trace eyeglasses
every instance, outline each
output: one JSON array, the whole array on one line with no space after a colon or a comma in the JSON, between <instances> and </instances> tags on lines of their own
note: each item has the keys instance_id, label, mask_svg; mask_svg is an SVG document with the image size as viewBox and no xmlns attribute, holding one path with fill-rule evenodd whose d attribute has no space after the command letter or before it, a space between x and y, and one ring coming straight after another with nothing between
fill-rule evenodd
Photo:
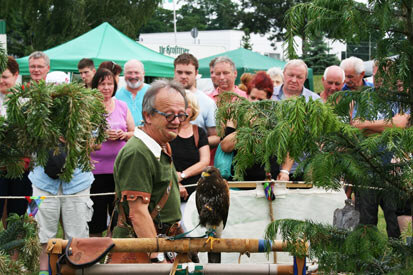
<instances>
[{"instance_id":1,"label":"eyeglasses","mask_svg":"<svg viewBox=\"0 0 413 275\"><path fill-rule=\"evenodd\" d=\"M168 122L171 122L177 117L180 122L181 122L185 121L188 116L188 114L184 113L175 114L171 113L166 113L159 111L155 109L154 110L155 112L165 117Z\"/></svg>"}]
</instances>

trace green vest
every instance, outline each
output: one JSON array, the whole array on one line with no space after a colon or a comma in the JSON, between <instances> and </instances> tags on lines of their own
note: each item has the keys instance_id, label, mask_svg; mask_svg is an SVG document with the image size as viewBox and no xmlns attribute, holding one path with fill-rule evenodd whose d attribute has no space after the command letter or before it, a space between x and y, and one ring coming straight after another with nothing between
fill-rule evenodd
<instances>
[{"instance_id":1,"label":"green vest","mask_svg":"<svg viewBox=\"0 0 413 275\"><path fill-rule=\"evenodd\" d=\"M155 218L155 222L170 223L175 223L181 219L180 204L180 197L177 174L175 168L171 162L171 157L162 151L159 159L156 158L152 152L140 139L133 136L121 150L116 159L114 166L115 191L118 199L122 198L121 191L137 191L150 195L149 210L150 214L155 206L160 200L170 183L172 178L173 184L168 199L161 211L159 216ZM127 218L129 216L129 207L125 196L121 202Z\"/></svg>"}]
</instances>

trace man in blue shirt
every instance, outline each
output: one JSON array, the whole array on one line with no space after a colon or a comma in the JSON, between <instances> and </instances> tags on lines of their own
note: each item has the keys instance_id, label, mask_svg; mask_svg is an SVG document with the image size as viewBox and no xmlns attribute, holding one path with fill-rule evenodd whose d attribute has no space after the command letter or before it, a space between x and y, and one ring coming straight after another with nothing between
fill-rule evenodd
<instances>
[{"instance_id":1,"label":"man in blue shirt","mask_svg":"<svg viewBox=\"0 0 413 275\"><path fill-rule=\"evenodd\" d=\"M135 125L138 126L142 125L143 118L142 117L142 106L143 98L150 85L144 83L144 66L139 60L132 59L125 63L124 68L124 72L126 87L123 87L116 92L116 98L123 101L127 103L129 109L133 117Z\"/></svg>"},{"instance_id":2,"label":"man in blue shirt","mask_svg":"<svg viewBox=\"0 0 413 275\"><path fill-rule=\"evenodd\" d=\"M305 62L299 59L295 59L289 61L285 66L283 71L284 81L283 85L274 88L274 92L271 99L278 101L290 98L296 96L303 96L307 99L312 98L313 100L321 98L317 94L304 87L304 83L307 78L308 74L308 68Z\"/></svg>"},{"instance_id":3,"label":"man in blue shirt","mask_svg":"<svg viewBox=\"0 0 413 275\"><path fill-rule=\"evenodd\" d=\"M304 87L304 83L307 78L308 73L308 68L305 62L299 59L295 59L289 61L285 66L283 71L284 81L283 85L274 88L274 92L271 99L278 101L298 96L304 96L307 102L311 98L314 100L320 99L320 96L315 93ZM285 181L289 181L291 176L295 171L298 166L298 163L294 162L294 160L287 157L284 161L281 167L279 175L277 176L277 180ZM302 176L299 176L291 180L302 180Z\"/></svg>"},{"instance_id":4,"label":"man in blue shirt","mask_svg":"<svg viewBox=\"0 0 413 275\"><path fill-rule=\"evenodd\" d=\"M35 218L39 226L39 239L42 249L39 259L40 263L40 275L48 274L48 256L46 253L46 246L49 239L56 238L59 221L61 218L63 226L66 240L72 237L85 238L89 237L89 231L88 224L93 214L92 202L89 196L91 184L94 180L93 172L84 172L80 169L76 167L71 181L67 182L49 177L46 173L44 167L37 166L30 173L28 177L32 183L33 192L33 196L46 197L40 206ZM47 198L53 196L55 195L79 195L74 197Z\"/></svg>"},{"instance_id":5,"label":"man in blue shirt","mask_svg":"<svg viewBox=\"0 0 413 275\"><path fill-rule=\"evenodd\" d=\"M368 82L363 79L365 75L365 70L363 61L359 58L352 56L352 57L342 60L340 67L344 70L345 74L345 83L342 89L343 91L346 90L356 90L363 86L367 86L372 87L374 86L373 83Z\"/></svg>"}]
</instances>

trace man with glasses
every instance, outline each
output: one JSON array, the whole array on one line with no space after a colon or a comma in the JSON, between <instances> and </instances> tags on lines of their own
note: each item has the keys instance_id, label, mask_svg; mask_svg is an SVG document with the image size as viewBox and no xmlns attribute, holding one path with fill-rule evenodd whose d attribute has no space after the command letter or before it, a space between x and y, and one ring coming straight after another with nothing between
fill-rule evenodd
<instances>
[{"instance_id":1,"label":"man with glasses","mask_svg":"<svg viewBox=\"0 0 413 275\"><path fill-rule=\"evenodd\" d=\"M155 238L159 234L166 234L173 235L177 233L181 217L180 206L180 197L177 174L171 159L171 150L168 142L176 138L181 124L188 116L185 111L187 107L184 88L179 84L173 81L163 80L158 80L151 85L143 99L142 114L144 122L143 127L135 129L134 135L120 151L115 162L114 169L115 188L119 201L117 205L119 214L118 222L113 233L113 238L120 238L133 236L143 238ZM119 256L119 253L114 263L130 261L137 254L126 254ZM163 254L151 253L150 262L164 262Z\"/></svg>"},{"instance_id":2,"label":"man with glasses","mask_svg":"<svg viewBox=\"0 0 413 275\"><path fill-rule=\"evenodd\" d=\"M50 60L48 56L44 53L40 51L36 51L29 55L29 69L30 75L32 80L37 82L41 80L46 80L46 77L50 69Z\"/></svg>"},{"instance_id":3,"label":"man with glasses","mask_svg":"<svg viewBox=\"0 0 413 275\"><path fill-rule=\"evenodd\" d=\"M127 103L128 107L131 112L134 119L135 125L139 126L143 124L142 111L142 103L144 96L150 85L144 83L144 75L145 77L144 65L140 61L132 59L125 63L124 68L124 78L126 83L126 87L123 87L116 92L116 98Z\"/></svg>"}]
</instances>

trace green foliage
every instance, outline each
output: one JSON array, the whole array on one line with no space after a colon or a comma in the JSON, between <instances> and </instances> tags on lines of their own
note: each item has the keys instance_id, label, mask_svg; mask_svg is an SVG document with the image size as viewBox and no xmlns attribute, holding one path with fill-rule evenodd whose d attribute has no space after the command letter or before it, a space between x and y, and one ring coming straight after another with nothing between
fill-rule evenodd
<instances>
[{"instance_id":1,"label":"green foliage","mask_svg":"<svg viewBox=\"0 0 413 275\"><path fill-rule=\"evenodd\" d=\"M154 11L154 13L153 14L143 26L139 29L139 33L145 33L166 32L173 32L174 28L173 21L173 11L159 7Z\"/></svg>"},{"instance_id":2,"label":"green foliage","mask_svg":"<svg viewBox=\"0 0 413 275\"><path fill-rule=\"evenodd\" d=\"M323 88L321 77L322 79L322 75L315 75L313 76L314 82L314 92L318 94L319 94L324 90L324 86Z\"/></svg>"},{"instance_id":3,"label":"green foliage","mask_svg":"<svg viewBox=\"0 0 413 275\"><path fill-rule=\"evenodd\" d=\"M269 161L272 156L277 156L280 163L284 160L288 152L291 157L295 159L302 157L304 152L317 150L318 146L317 142L322 134L338 131L340 127L340 122L337 117L329 107L320 101L314 101L310 99L307 103L303 97L277 102L271 100L267 100L256 102L251 102L228 92L220 97L220 105L217 113L218 131L222 133L222 125L226 125L226 122L230 120L235 121L237 125L237 142L235 148L238 152L234 159L235 163L235 178L242 179L243 171L254 163L259 163L264 164L269 172L270 165Z\"/></svg>"},{"instance_id":4,"label":"green foliage","mask_svg":"<svg viewBox=\"0 0 413 275\"><path fill-rule=\"evenodd\" d=\"M35 50L44 50L58 45L84 33L106 21L133 39L136 39L138 31L143 24L149 19L156 8L159 4L161 0L126 0L110 1L88 0L57 0L35 1L13 0L1 0L0 18L6 19L7 27L8 50L10 54L18 56L28 55Z\"/></svg>"},{"instance_id":5,"label":"green foliage","mask_svg":"<svg viewBox=\"0 0 413 275\"><path fill-rule=\"evenodd\" d=\"M350 43L356 43L368 40L369 36L373 37L377 42L377 50L375 58L380 61L380 70L383 80L380 89L385 93L389 91L395 91L395 82L400 81L403 85L405 91L413 92L413 73L410 69L413 65L413 58L411 54L413 47L413 30L411 16L413 5L412 1L396 1L392 0L382 1L371 1L366 5L355 1L339 0L328 1L324 0L318 0L296 5L288 11L286 24L287 32L288 52L290 57L296 56L293 36L302 35L301 29L304 28L306 35L310 38L318 37L322 32L329 38L341 40ZM387 58L393 54L397 54L393 61L394 66L389 66ZM413 105L411 97L406 95L402 100L409 105ZM385 66L388 73L383 74Z\"/></svg>"},{"instance_id":6,"label":"green foliage","mask_svg":"<svg viewBox=\"0 0 413 275\"><path fill-rule=\"evenodd\" d=\"M380 196L393 196L402 200L413 199L412 169L413 165L411 156L413 141L413 131L411 127L405 129L388 127L380 134L369 135L349 125L351 112L357 120L383 120L389 122L397 112L403 113L413 110L413 71L413 26L412 19L413 1L370 1L367 6L356 1L338 0L315 0L307 3L297 5L288 10L286 23L288 48L290 58L295 57L294 35L302 36L302 29L310 40L324 33L329 38L355 43L366 40L366 34L377 38L377 58L379 65L375 90L367 88L356 91L337 92L329 100L327 109L334 108L337 129L330 131L320 131L318 135L307 135L308 141L299 148L307 153L307 158L299 165L304 169L306 180L312 181L314 185L329 189L339 187L341 181L351 183L359 190L367 186L376 188ZM385 240L377 231L375 227L361 227L351 232L338 230L332 227L301 221L282 220L271 224L267 230L267 239L276 238L276 232L280 230L282 237L289 242L289 250L296 255L303 255L302 247L295 245L297 241L310 241L310 256L319 259L320 271L371 274L411 274L413 270L413 248L395 240ZM288 128L302 133L306 126L312 129L315 117L297 117L295 122ZM289 153L295 149L282 139L272 141L287 145ZM391 59L387 59L395 51L398 55ZM292 116L285 111L285 117ZM277 124L284 123L279 118ZM388 161L393 157L393 162Z\"/></svg>"},{"instance_id":7,"label":"green foliage","mask_svg":"<svg viewBox=\"0 0 413 275\"><path fill-rule=\"evenodd\" d=\"M365 136L361 130L347 124L351 98L360 98L356 115L376 119L378 108L382 113L391 112L391 108L378 93L365 91L337 93L328 104L310 100L306 102L304 96L277 102L271 101L249 102L232 94L221 95L217 118L220 132L229 119L237 123L237 142L235 148L238 152L235 158L235 178L242 179L243 172L255 162L264 164L269 172L269 158L275 154L282 163L287 153L295 160L306 154L306 159L301 161L299 167L305 170L305 181L310 181L316 186L328 189L339 190L342 185L342 181L354 184L356 189L371 187L377 188L379 195L386 196L392 195L401 199L413 199L412 172L413 163L408 152L412 152L413 129L388 128L380 135ZM303 255L305 247L296 245L297 240L311 240L312 257L319 259L320 269L329 272L361 272L369 274L383 274L411 268L411 248L391 242L387 243L375 228L365 228L352 232L340 231L331 227L320 227L307 222L277 222L272 229L267 229L269 239L275 237L275 233L280 227L283 238L290 243L289 250L297 255ZM389 158L389 150L398 161L396 163L384 162L383 159ZM342 98L334 111L333 104L337 98ZM408 258L400 258L401 253ZM400 250L395 250L394 245Z\"/></svg>"},{"instance_id":8,"label":"green foliage","mask_svg":"<svg viewBox=\"0 0 413 275\"><path fill-rule=\"evenodd\" d=\"M196 23L201 23L199 28L201 31L204 24L205 30L217 30L234 29L238 28L239 23L239 19L237 15L239 8L238 4L230 0L197 0L193 1L186 1L179 12L178 26L179 30L186 31L199 26L191 24ZM197 15L197 20L193 19L194 15Z\"/></svg>"},{"instance_id":9,"label":"green foliage","mask_svg":"<svg viewBox=\"0 0 413 275\"><path fill-rule=\"evenodd\" d=\"M239 28L240 18L238 15L239 10L239 6L237 3L230 0L203 0L187 1L185 0L183 5L176 11L177 23L177 31L189 31L195 27L199 30L220 30L235 29ZM173 31L173 13L160 7L158 7L154 14L140 30L140 33L145 33L160 32ZM155 28L155 26L159 26L159 28Z\"/></svg>"},{"instance_id":10,"label":"green foliage","mask_svg":"<svg viewBox=\"0 0 413 275\"><path fill-rule=\"evenodd\" d=\"M105 111L101 93L96 90L85 89L82 84L76 83L59 85L47 84L43 81L38 83L32 82L14 89L7 102L7 119L0 118L0 167L6 167L8 177L16 177L23 172L22 156L33 156L31 164L44 166L47 161L49 150L53 149L57 151L60 140L64 139L64 146L67 153L66 161L60 179L69 182L76 167L90 171L93 167L89 156L95 143L99 144L104 141L106 126ZM96 138L93 132L97 133Z\"/></svg>"},{"instance_id":11,"label":"green foliage","mask_svg":"<svg viewBox=\"0 0 413 275\"><path fill-rule=\"evenodd\" d=\"M3 274L15 274L30 272L38 270L38 260L41 249L39 242L37 224L35 220L27 215L19 217L17 214L12 214L8 219L8 225L7 229L0 232L0 272ZM16 250L18 253L18 259L16 260L12 259L11 256Z\"/></svg>"},{"instance_id":12,"label":"green foliage","mask_svg":"<svg viewBox=\"0 0 413 275\"><path fill-rule=\"evenodd\" d=\"M309 221L287 220L278 220L268 225L265 238L269 240L277 239L277 233L279 233L283 239L287 241L287 250L295 256L302 257L307 254L306 243L310 244L308 254L311 259L318 259L319 270L327 273L336 272L363 274L409 274L413 269L412 263L408 261L413 255L413 247L404 244L398 240L392 240L388 241L385 236L378 231L376 227L368 226L360 226L353 231L341 230L331 226L316 223Z\"/></svg>"},{"instance_id":13,"label":"green foliage","mask_svg":"<svg viewBox=\"0 0 413 275\"><path fill-rule=\"evenodd\" d=\"M310 3L300 4L295 6L289 10L287 24L287 36L289 40L289 53L294 56L294 46L292 38L299 34L298 29L304 26L307 37L316 37L321 33L325 33L327 37L343 40L347 42L358 42L366 39L366 33L377 38L377 58L379 62L378 81L374 91L370 88L357 91L336 93L331 99L337 114L343 117L343 121L349 122L350 105L356 105L355 118L362 120L376 120L383 117L389 121L397 111L403 113L413 109L413 74L411 69L413 65L413 24L411 20L411 13L413 6L413 1L371 1L366 5L352 1L337 0L331 1L317 0ZM408 128L404 130L389 128L380 135L364 136L350 131L357 131L347 127L345 131L326 140L327 136L322 140L323 144L320 154L329 155L328 159L313 154L308 161L312 179L326 183L322 178L339 180L340 170L342 170L341 176L350 180L353 184L360 185L366 184L372 186L383 188L383 192L391 192L404 197L412 198L412 183L408 180L411 176L412 163L408 154L411 150L412 129ZM316 173L318 165L335 168L328 171L333 173ZM398 163L383 162L383 158L389 158L387 151L391 151ZM387 56L396 51L399 55L389 60Z\"/></svg>"},{"instance_id":14,"label":"green foliage","mask_svg":"<svg viewBox=\"0 0 413 275\"><path fill-rule=\"evenodd\" d=\"M310 2L307 0L264 0L266 1L258 0L243 0L241 3L241 10L239 16L241 19L243 28L248 28L251 32L264 34L271 33L272 35L271 40L281 40L285 33L285 17L288 10L297 3Z\"/></svg>"},{"instance_id":15,"label":"green foliage","mask_svg":"<svg viewBox=\"0 0 413 275\"><path fill-rule=\"evenodd\" d=\"M249 29L244 29L244 34L242 38L241 39L242 47L249 50L253 50L252 49L253 44L251 42L251 38Z\"/></svg>"},{"instance_id":16,"label":"green foliage","mask_svg":"<svg viewBox=\"0 0 413 275\"><path fill-rule=\"evenodd\" d=\"M304 60L308 67L312 68L315 74L323 74L324 70L329 66L334 65L338 65L339 61L335 54L329 54L330 49L324 41L322 37L318 37L311 41L306 44L302 58Z\"/></svg>"}]
</instances>

